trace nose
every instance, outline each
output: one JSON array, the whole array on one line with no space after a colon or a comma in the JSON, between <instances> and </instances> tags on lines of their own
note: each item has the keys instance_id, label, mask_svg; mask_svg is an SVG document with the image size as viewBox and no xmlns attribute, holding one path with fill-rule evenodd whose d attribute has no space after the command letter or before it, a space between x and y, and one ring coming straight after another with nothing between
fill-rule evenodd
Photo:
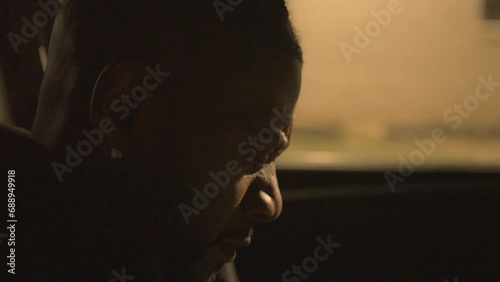
<instances>
[{"instance_id":1,"label":"nose","mask_svg":"<svg viewBox=\"0 0 500 282\"><path fill-rule=\"evenodd\" d=\"M282 199L276 174L276 168L274 162L273 163L264 168L257 173L255 179L250 183L246 193L242 200L240 206L244 213L256 221L261 222L270 222L278 218L282 210Z\"/></svg>"}]
</instances>

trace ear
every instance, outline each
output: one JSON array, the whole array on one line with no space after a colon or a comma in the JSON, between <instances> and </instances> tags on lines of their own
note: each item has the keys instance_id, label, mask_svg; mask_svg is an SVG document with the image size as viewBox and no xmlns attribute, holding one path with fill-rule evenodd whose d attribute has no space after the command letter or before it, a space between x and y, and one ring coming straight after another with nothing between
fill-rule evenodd
<instances>
[{"instance_id":1,"label":"ear","mask_svg":"<svg viewBox=\"0 0 500 282\"><path fill-rule=\"evenodd\" d=\"M132 134L137 113L133 110L137 107L137 101L130 95L135 87L142 84L142 80L145 70L145 64L138 60L132 59L127 59L108 64L101 72L95 83L90 104L90 111L89 115L92 125L96 128L102 127L104 121L111 122L114 128L113 132L109 138L119 140L122 135Z\"/></svg>"}]
</instances>

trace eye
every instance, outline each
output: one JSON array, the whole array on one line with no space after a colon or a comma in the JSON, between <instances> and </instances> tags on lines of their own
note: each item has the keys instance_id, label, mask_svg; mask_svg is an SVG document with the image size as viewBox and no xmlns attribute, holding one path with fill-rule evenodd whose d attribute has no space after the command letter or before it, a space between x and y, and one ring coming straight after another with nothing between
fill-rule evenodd
<instances>
[{"instance_id":1,"label":"eye","mask_svg":"<svg viewBox=\"0 0 500 282\"><path fill-rule=\"evenodd\" d=\"M267 162L271 162L275 160L277 158L283 153L286 148L284 144L281 144L277 147L271 152L267 155Z\"/></svg>"},{"instance_id":2,"label":"eye","mask_svg":"<svg viewBox=\"0 0 500 282\"><path fill-rule=\"evenodd\" d=\"M285 148L285 147L282 143L280 146L276 148L272 151L266 154L262 154L266 156L265 157L259 156L256 157L254 161L250 163L251 167L250 171L254 173L258 172L266 166L273 162L278 157L281 155Z\"/></svg>"},{"instance_id":3,"label":"eye","mask_svg":"<svg viewBox=\"0 0 500 282\"><path fill-rule=\"evenodd\" d=\"M286 148L284 144L280 144L279 147L276 148L273 153L275 154L275 158L281 155Z\"/></svg>"},{"instance_id":4,"label":"eye","mask_svg":"<svg viewBox=\"0 0 500 282\"><path fill-rule=\"evenodd\" d=\"M249 170L251 174L255 173L261 170L270 163L266 160L261 159L258 157L252 162L248 164L250 164L250 168Z\"/></svg>"},{"instance_id":5,"label":"eye","mask_svg":"<svg viewBox=\"0 0 500 282\"><path fill-rule=\"evenodd\" d=\"M261 156L257 156L253 161L249 162L247 160L246 165L246 173L244 174L250 175L254 174L261 170L265 167L270 163L268 159L263 159L261 154Z\"/></svg>"},{"instance_id":6,"label":"eye","mask_svg":"<svg viewBox=\"0 0 500 282\"><path fill-rule=\"evenodd\" d=\"M253 164L253 169L257 171L261 170L262 169L267 165L270 163L263 161L258 161Z\"/></svg>"}]
</instances>

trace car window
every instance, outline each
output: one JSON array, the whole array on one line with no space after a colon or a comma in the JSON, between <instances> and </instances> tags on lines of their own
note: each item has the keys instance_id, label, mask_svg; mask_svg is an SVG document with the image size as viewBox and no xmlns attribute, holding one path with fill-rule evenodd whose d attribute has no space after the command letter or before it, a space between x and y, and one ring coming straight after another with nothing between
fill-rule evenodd
<instances>
[{"instance_id":1,"label":"car window","mask_svg":"<svg viewBox=\"0 0 500 282\"><path fill-rule=\"evenodd\" d=\"M332 0L315 0L309 1L289 0L294 22L304 48L305 60L301 97L296 111L294 136L291 147L279 160L279 167L284 167L378 169L384 167L394 168L405 161L422 168L479 167L500 167L500 65L498 61L500 54L500 21L492 20L498 13L498 1L470 0L466 1L444 0L440 1L424 0L362 0L354 1Z\"/></svg>"}]
</instances>

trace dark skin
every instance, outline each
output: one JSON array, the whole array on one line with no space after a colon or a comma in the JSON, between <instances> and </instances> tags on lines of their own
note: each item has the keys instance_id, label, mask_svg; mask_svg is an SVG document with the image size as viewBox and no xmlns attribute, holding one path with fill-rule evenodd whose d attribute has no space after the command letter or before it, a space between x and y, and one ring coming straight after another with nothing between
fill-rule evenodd
<instances>
[{"instance_id":1,"label":"dark skin","mask_svg":"<svg viewBox=\"0 0 500 282\"><path fill-rule=\"evenodd\" d=\"M263 164L248 163L247 156L238 152L238 146L250 136L257 136L261 129L269 128L269 124L275 115L273 109L293 111L299 94L302 68L298 60L277 56L269 59L269 69L251 80L232 81L236 87L246 83L249 87L240 93L211 92L209 98L189 100L190 110L183 112L173 120L165 112L165 90L161 86L150 94L135 110L133 123L131 128L118 123L115 131L105 137L104 152L119 147L125 157L120 168L134 175L142 173L160 175L160 179L175 179L183 187L160 187L159 197L166 200L146 203L148 209L143 211L146 218L149 210L169 210L181 220L182 214L171 206L183 203L191 204L194 195L190 192L193 187L201 188L211 181L209 172L225 171L228 161L236 160L241 167L239 174L231 178L230 184L225 188L197 215L192 215L188 226L184 230L189 238L193 238L189 246L185 246L193 259L192 270L196 276L195 281L205 281L225 263L234 259L234 251L250 242L254 225L275 220L281 214L282 202L276 175L275 159L289 145L293 122L276 126L284 128L267 144L259 144L258 156L267 161ZM111 111L108 103L119 97L119 93L128 93L144 76L144 63L124 60L109 67L96 83L103 93L96 93L100 98L93 101L91 114L95 127L102 118L116 119L116 113ZM228 245L218 241L220 235L235 230L242 231ZM183 130L175 137L161 125L173 123ZM153 242L158 247L168 249L162 242ZM165 148L165 141L174 139L170 147ZM171 154L171 150L180 150L180 154ZM169 203L170 207L154 206L163 204ZM159 265L165 259L158 255ZM229 249L229 257L222 249ZM120 89L123 91L110 91L109 89ZM184 189L180 193L174 189ZM168 222L172 223L171 214ZM167 278L169 273L163 273Z\"/></svg>"},{"instance_id":2,"label":"dark skin","mask_svg":"<svg viewBox=\"0 0 500 282\"><path fill-rule=\"evenodd\" d=\"M275 160L290 144L293 119L286 122L275 119L276 112L292 114L297 102L300 90L302 65L299 61L274 49L254 44L256 58L249 61L240 60L238 52L228 52L225 47L217 44L205 45L193 54L181 54L173 47L157 42L144 46L146 55L139 58L123 58L84 68L80 64L93 63L87 59L70 67L59 60L49 61L43 92L63 94L55 97L71 97L70 92L78 91L84 95L76 95L75 107L66 112L48 103L47 115L42 112L33 129L33 137L52 150L62 163L68 145L73 146L83 139L81 129L96 129L104 118L113 121L115 131L104 135L104 139L75 171L64 175L67 194L61 201L67 203L80 202L68 209L77 214L65 228L66 247L75 261L66 268L71 269L76 265L92 280L101 279L100 274L109 276L110 270L126 267L128 273L146 281L209 281L224 263L234 260L237 250L249 244L256 225L273 221L281 214L282 201L276 176ZM156 88L148 92L144 101L138 103L123 120L112 109L112 102L142 83L146 74L145 67L150 66L154 69L157 64L162 71L172 73ZM193 205L193 187L203 191L205 184L213 182L209 172L227 171L228 162L236 162L238 173L230 177L229 184L210 200L208 206L189 216L189 223L179 209L180 204ZM259 142L254 147L257 156L241 152L240 145L270 127L271 122L277 129L269 142ZM52 52L65 52L75 29L60 31L51 44ZM114 147L123 153L123 159L113 161L109 154ZM160 32L169 29L156 27ZM82 53L91 49L81 48Z\"/></svg>"}]
</instances>

